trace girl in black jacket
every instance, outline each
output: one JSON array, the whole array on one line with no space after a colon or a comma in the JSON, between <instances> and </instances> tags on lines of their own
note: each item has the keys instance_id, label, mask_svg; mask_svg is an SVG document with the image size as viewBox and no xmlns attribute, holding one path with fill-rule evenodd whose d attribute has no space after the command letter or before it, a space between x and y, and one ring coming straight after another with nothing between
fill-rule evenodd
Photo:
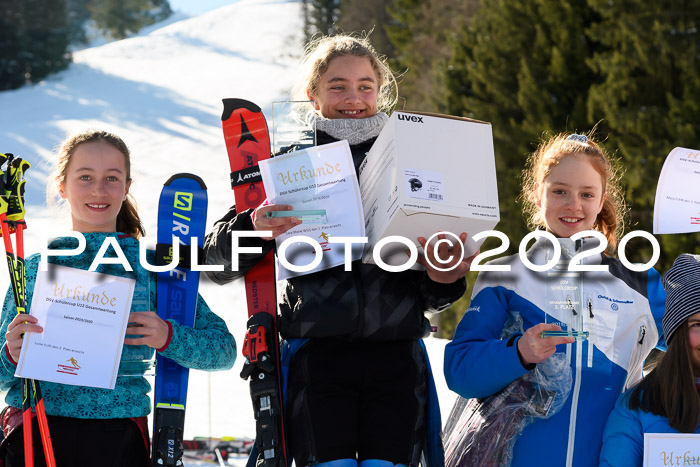
<instances>
[{"instance_id":1,"label":"girl in black jacket","mask_svg":"<svg viewBox=\"0 0 700 467\"><path fill-rule=\"evenodd\" d=\"M298 466L325 464L347 467L395 465L418 465L422 451L425 447L427 384L425 356L419 340L429 334L430 326L424 313L441 311L464 294L469 263L455 253L451 271L438 271L429 266L423 256L419 260L427 271L387 272L375 265L354 261L350 272L343 265L290 279L283 284L278 328L283 338L307 340L294 356L289 371L287 398L287 430L291 452ZM345 139L350 143L356 171L388 119L387 113L396 102L396 82L392 73L367 40L344 36L321 38L308 47L304 62L305 77L298 87L303 96L313 101L308 113L316 120L318 145ZM296 218L266 218L267 211L293 209L292 205L268 205L238 213L233 208L215 226L204 242L209 264L230 265L231 230L269 230L274 234L270 238L241 240L241 246L262 246L263 254L241 254L238 270L208 273L215 282L224 283L242 276L273 247L273 239L300 223ZM419 237L427 256L445 258L453 252L443 244L436 252Z\"/></svg>"}]
</instances>

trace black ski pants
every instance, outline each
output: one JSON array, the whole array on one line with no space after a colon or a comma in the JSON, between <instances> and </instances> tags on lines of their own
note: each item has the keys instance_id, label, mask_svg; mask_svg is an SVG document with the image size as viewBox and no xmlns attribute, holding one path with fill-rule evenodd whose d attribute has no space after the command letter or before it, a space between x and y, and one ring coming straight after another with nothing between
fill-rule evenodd
<instances>
[{"instance_id":1,"label":"black ski pants","mask_svg":"<svg viewBox=\"0 0 700 467\"><path fill-rule=\"evenodd\" d=\"M294 356L290 365L287 404L287 430L292 454L298 467L340 459L377 459L410 465L418 465L425 436L425 411L427 399L426 367L423 352L418 341L373 342L350 342L326 339L311 339Z\"/></svg>"},{"instance_id":2,"label":"black ski pants","mask_svg":"<svg viewBox=\"0 0 700 467\"><path fill-rule=\"evenodd\" d=\"M109 419L105 420L68 418L64 417L48 416L49 429L54 450L57 467L148 467L147 455L143 437L136 423L130 419ZM5 467L17 467L24 466L24 443L23 430L20 425L10 436L6 442ZM32 426L34 461L34 467L45 467L46 465L38 423L34 416Z\"/></svg>"}]
</instances>

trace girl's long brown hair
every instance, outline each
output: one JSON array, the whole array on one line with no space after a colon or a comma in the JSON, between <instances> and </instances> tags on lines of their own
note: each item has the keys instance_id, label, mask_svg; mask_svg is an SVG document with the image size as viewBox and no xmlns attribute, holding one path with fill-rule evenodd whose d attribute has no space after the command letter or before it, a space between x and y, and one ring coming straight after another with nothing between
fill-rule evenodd
<instances>
[{"instance_id":1,"label":"girl's long brown hair","mask_svg":"<svg viewBox=\"0 0 700 467\"><path fill-rule=\"evenodd\" d=\"M670 426L683 433L695 433L700 423L700 396L695 384L692 362L689 353L688 321L686 320L672 336L668 345L667 350L657 363L655 368L642 379L629 395L629 409L634 410L641 410L668 418Z\"/></svg>"}]
</instances>

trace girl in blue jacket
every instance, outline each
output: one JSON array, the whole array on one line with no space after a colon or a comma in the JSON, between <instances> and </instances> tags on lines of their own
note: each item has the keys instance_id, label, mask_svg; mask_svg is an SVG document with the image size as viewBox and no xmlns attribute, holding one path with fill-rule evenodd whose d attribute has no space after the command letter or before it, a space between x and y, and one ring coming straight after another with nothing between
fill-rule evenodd
<instances>
[{"instance_id":1,"label":"girl in blue jacket","mask_svg":"<svg viewBox=\"0 0 700 467\"><path fill-rule=\"evenodd\" d=\"M453 341L446 346L444 368L448 386L464 398L482 398L495 394L533 370L556 352L571 369L572 383L566 387L565 401L557 412L530 422L513 442L512 466L594 466L598 461L604 425L622 389L642 378L642 362L659 340L659 328L665 298L659 275L653 268L643 272L632 271L611 256L622 228L623 202L615 168L601 147L584 135L559 135L542 144L530 159L525 174L522 195L531 217L531 224L545 229L525 254L501 258L489 263L509 270L490 271L480 274L475 285L470 306L457 329ZM588 333L588 338L543 337L543 332L563 330ZM571 239L575 235L591 229L602 233L607 243L607 253L599 235ZM502 337L503 329L520 320L524 331ZM578 265L604 267L594 271L574 271L569 266ZM485 453L471 453L469 457L489 466ZM479 449L476 440L470 449Z\"/></svg>"},{"instance_id":2,"label":"girl in blue jacket","mask_svg":"<svg viewBox=\"0 0 700 467\"><path fill-rule=\"evenodd\" d=\"M96 272L133 278L136 282L121 363L123 367L134 361L151 360L156 351L186 367L207 370L231 369L236 353L235 341L223 320L212 312L202 298L198 298L194 329L161 319L155 311L155 274L144 269L139 260L139 238L144 232L134 203L128 194L131 182L129 149L118 136L102 131L90 130L68 138L60 148L55 179L60 197L69 204L73 230L82 233L86 240L86 249L80 255L51 258L49 262L87 270L107 237L115 238L134 271L128 272L119 264L100 264ZM143 375L145 370L135 371L132 364L127 370L130 375L117 376L114 390L42 382L42 391L57 465L149 466L149 440L146 418L151 409L149 397L150 385ZM21 411L22 402L20 379L14 376L24 333L43 331L34 316L17 314L10 290L3 304L0 328L0 389L7 391L6 400L8 406L2 414L4 460L6 467L25 465ZM40 255L33 255L26 259L27 298L30 308ZM44 465L44 456L38 428L34 419L33 428L35 465ZM51 249L73 249L78 245L75 238L57 238L50 245ZM149 262L154 265L154 253L150 252Z\"/></svg>"},{"instance_id":3,"label":"girl in blue jacket","mask_svg":"<svg viewBox=\"0 0 700 467\"><path fill-rule=\"evenodd\" d=\"M666 312L662 323L667 345L667 350L655 367L640 383L619 398L605 428L600 461L600 466L641 466L643 461L644 443L644 433L700 433L700 255L681 254L662 279L667 293Z\"/></svg>"}]
</instances>

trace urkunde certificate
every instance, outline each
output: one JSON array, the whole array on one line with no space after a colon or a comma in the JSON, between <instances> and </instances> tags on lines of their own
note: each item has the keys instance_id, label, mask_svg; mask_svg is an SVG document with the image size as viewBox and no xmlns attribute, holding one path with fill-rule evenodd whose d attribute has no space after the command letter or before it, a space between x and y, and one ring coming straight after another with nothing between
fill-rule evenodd
<instances>
[{"instance_id":1,"label":"urkunde certificate","mask_svg":"<svg viewBox=\"0 0 700 467\"><path fill-rule=\"evenodd\" d=\"M327 269L345 263L345 245L329 242L330 237L364 237L364 217L359 186L349 145L346 139L338 142L305 149L262 161L259 165L266 193L271 204L291 204L296 212L323 212L315 223L306 221L276 238L278 253L284 240L305 237L318 243L322 253L320 263L312 269L302 272L290 270L278 263L278 280ZM297 266L313 264L317 252L309 244L300 241L291 243L285 255L291 264ZM364 245L356 244L351 250L350 256L352 260L360 259Z\"/></svg>"},{"instance_id":2,"label":"urkunde certificate","mask_svg":"<svg viewBox=\"0 0 700 467\"><path fill-rule=\"evenodd\" d=\"M38 270L30 311L44 329L43 333L27 333L24 339L15 376L59 383L113 389L116 381L135 283L134 279L126 278L57 265L50 263L48 271Z\"/></svg>"}]
</instances>

